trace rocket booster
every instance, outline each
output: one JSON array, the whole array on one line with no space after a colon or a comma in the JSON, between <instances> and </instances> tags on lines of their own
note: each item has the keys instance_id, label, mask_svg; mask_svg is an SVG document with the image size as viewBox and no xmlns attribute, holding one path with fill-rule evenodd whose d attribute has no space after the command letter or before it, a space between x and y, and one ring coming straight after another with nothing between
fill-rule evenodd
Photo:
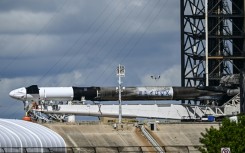
<instances>
[{"instance_id":1,"label":"rocket booster","mask_svg":"<svg viewBox=\"0 0 245 153\"><path fill-rule=\"evenodd\" d=\"M118 87L39 87L36 85L31 85L33 86L19 88L12 91L9 94L12 98L23 101L83 101L87 100L94 101L118 101ZM141 87L123 87L122 92L122 100L126 101L137 100L199 100L212 99L216 99L226 94L227 90L222 90L212 87L198 88L192 87L188 87L154 86L143 86ZM239 91L233 91L234 95Z\"/></svg>"}]
</instances>

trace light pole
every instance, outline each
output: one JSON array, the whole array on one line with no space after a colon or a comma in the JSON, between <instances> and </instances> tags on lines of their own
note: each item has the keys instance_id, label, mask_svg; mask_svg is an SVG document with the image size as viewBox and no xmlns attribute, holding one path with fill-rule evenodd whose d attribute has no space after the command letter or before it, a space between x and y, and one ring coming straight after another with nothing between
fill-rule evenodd
<instances>
[{"instance_id":1,"label":"light pole","mask_svg":"<svg viewBox=\"0 0 245 153\"><path fill-rule=\"evenodd\" d=\"M121 98L122 88L121 83L122 85L121 78L121 77L125 77L125 67L124 66L119 64L119 66L117 68L117 74L119 78L118 82L119 84L118 88L119 98L119 124L123 123L122 122L122 109L121 102L122 102Z\"/></svg>"},{"instance_id":2,"label":"light pole","mask_svg":"<svg viewBox=\"0 0 245 153\"><path fill-rule=\"evenodd\" d=\"M151 79L154 79L155 81L155 86L159 86L157 84L157 82L160 78L160 75L151 75ZM156 101L155 99L155 103L156 105Z\"/></svg>"},{"instance_id":3,"label":"light pole","mask_svg":"<svg viewBox=\"0 0 245 153\"><path fill-rule=\"evenodd\" d=\"M159 86L157 84L157 82L160 78L160 75L151 75L151 78L155 80L156 84L155 86Z\"/></svg>"}]
</instances>

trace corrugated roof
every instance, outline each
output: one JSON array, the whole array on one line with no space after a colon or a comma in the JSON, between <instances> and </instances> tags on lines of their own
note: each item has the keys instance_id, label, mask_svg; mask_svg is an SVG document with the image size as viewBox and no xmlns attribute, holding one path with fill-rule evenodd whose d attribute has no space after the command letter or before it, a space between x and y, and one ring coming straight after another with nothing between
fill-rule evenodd
<instances>
[{"instance_id":1,"label":"corrugated roof","mask_svg":"<svg viewBox=\"0 0 245 153\"><path fill-rule=\"evenodd\" d=\"M19 147L23 148L28 147L37 147L44 148L49 147L47 148L60 147L66 147L65 141L64 140L60 135L53 131L41 125L34 123L26 121L21 120L9 119L0 119L0 145L1 149L10 147L12 149L15 147ZM44 150L42 149L36 149L32 150L28 149L28 151L32 152L34 151L41 152ZM9 151L14 151L12 150L6 150Z\"/></svg>"}]
</instances>

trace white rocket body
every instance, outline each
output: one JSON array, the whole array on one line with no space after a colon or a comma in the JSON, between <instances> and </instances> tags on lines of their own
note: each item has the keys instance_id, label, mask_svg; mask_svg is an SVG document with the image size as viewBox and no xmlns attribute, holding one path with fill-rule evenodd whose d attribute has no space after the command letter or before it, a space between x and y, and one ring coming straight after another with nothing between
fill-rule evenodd
<instances>
[{"instance_id":1,"label":"white rocket body","mask_svg":"<svg viewBox=\"0 0 245 153\"><path fill-rule=\"evenodd\" d=\"M38 100L51 101L60 101L58 100L63 101L71 101L73 99L73 95L74 95L72 87L41 87L39 91L39 95L40 99Z\"/></svg>"},{"instance_id":2,"label":"white rocket body","mask_svg":"<svg viewBox=\"0 0 245 153\"><path fill-rule=\"evenodd\" d=\"M70 101L73 99L73 95L74 95L72 87L40 87L39 89L39 93L27 93L27 91L25 87L23 87L14 90L9 93L10 96L15 99L23 101Z\"/></svg>"},{"instance_id":3,"label":"white rocket body","mask_svg":"<svg viewBox=\"0 0 245 153\"><path fill-rule=\"evenodd\" d=\"M36 101L34 102L43 101L82 101L86 100L95 101L118 101L118 87L39 87L36 85L31 85L33 86L19 88L12 91L9 94L12 98L23 101ZM122 100L130 101L131 100L197 100L214 99L218 99L224 95L226 95L229 90L225 90L219 87L204 87L200 88L190 87L179 87L157 86L144 86L140 87L127 87L123 88L122 93ZM238 90L233 90L228 94L237 94Z\"/></svg>"}]
</instances>

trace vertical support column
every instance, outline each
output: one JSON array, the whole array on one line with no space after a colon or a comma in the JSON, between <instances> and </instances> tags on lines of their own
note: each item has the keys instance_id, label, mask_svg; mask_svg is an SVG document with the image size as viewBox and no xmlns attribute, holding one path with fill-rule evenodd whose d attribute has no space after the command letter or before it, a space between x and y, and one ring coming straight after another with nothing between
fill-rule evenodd
<instances>
[{"instance_id":1,"label":"vertical support column","mask_svg":"<svg viewBox=\"0 0 245 153\"><path fill-rule=\"evenodd\" d=\"M233 18L233 35L237 37L234 37L233 39L233 55L238 57L242 56L243 58L245 55L245 11L245 2L243 1L235 1L233 0L232 3L232 13L234 16L238 16L235 18ZM243 60L233 60L233 73L237 74L240 73L240 113L245 113L245 61Z\"/></svg>"},{"instance_id":2,"label":"vertical support column","mask_svg":"<svg viewBox=\"0 0 245 153\"><path fill-rule=\"evenodd\" d=\"M243 67L240 73L240 113L244 114L245 112L245 61L243 61ZM243 29L245 32L245 2L243 5L243 16L244 14L243 21ZM242 53L244 57L245 55L245 38L243 41L243 51Z\"/></svg>"},{"instance_id":3,"label":"vertical support column","mask_svg":"<svg viewBox=\"0 0 245 153\"><path fill-rule=\"evenodd\" d=\"M208 62L208 53L209 55L208 46L208 33L209 35L208 26L208 0L205 0L205 86L209 86L209 71L208 66L209 68L208 64L209 60Z\"/></svg>"},{"instance_id":4,"label":"vertical support column","mask_svg":"<svg viewBox=\"0 0 245 153\"><path fill-rule=\"evenodd\" d=\"M185 62L185 57L184 42L184 0L180 0L180 15L181 31L181 86L184 87L185 87L185 66L184 68ZM181 103L184 104L185 102L185 100L182 100Z\"/></svg>"},{"instance_id":5,"label":"vertical support column","mask_svg":"<svg viewBox=\"0 0 245 153\"><path fill-rule=\"evenodd\" d=\"M245 101L244 103L245 97L245 69L243 69L242 71L241 69L240 78L240 113L245 113Z\"/></svg>"},{"instance_id":6,"label":"vertical support column","mask_svg":"<svg viewBox=\"0 0 245 153\"><path fill-rule=\"evenodd\" d=\"M184 9L185 11L184 4L184 0L180 0L180 15L181 19L180 17L181 29L181 86L184 87L185 87L185 66L184 68L185 62L185 56L184 41ZM182 102L184 102L183 100Z\"/></svg>"}]
</instances>

